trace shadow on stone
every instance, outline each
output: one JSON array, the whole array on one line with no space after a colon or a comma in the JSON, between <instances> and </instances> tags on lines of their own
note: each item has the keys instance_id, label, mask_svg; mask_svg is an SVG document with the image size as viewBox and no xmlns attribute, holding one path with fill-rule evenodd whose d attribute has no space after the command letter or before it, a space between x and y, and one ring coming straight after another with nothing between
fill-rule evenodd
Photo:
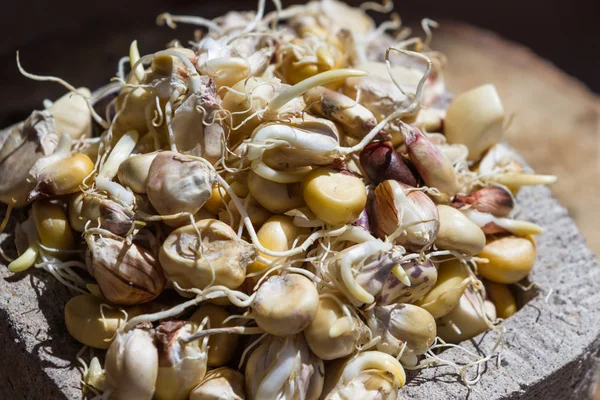
<instances>
[{"instance_id":1,"label":"shadow on stone","mask_svg":"<svg viewBox=\"0 0 600 400\"><path fill-rule=\"evenodd\" d=\"M0 368L5 384L0 384L0 399L65 399L76 398L71 395L80 390L77 383L79 373L75 370L76 352L80 347L69 335L64 324L63 307L72 294L48 272L34 268L24 272L13 274L4 265L0 265L0 343L3 349L3 355L0 359ZM11 217L5 232L0 238L0 247L7 256L14 259L18 256L14 243L14 229L17 222L25 218L24 213L16 209ZM3 219L6 207L0 207L0 220Z\"/></svg>"}]
</instances>

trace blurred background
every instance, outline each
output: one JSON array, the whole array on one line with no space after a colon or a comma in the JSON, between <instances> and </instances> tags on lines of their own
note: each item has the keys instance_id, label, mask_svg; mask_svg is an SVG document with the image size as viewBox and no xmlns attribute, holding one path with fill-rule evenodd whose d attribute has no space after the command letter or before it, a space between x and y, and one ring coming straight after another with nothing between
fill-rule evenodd
<instances>
[{"instance_id":1,"label":"blurred background","mask_svg":"<svg viewBox=\"0 0 600 400\"><path fill-rule=\"evenodd\" d=\"M441 28L435 31L432 46L448 55L447 80L450 89L457 93L491 81L497 86L507 110L514 118L505 137L539 173L559 175L560 180L552 189L578 223L593 250L600 254L600 128L600 62L597 25L600 14L600 0L572 0L568 2L555 0L507 0L495 2L471 0L404 0L395 2L395 10L406 24L415 27L414 34L422 35L419 25L420 18L429 17L441 22ZM17 72L14 52L20 51L23 66L30 72L62 77L74 85L95 88L104 84L115 74L118 59L127 54L131 39L138 39L141 54L157 51L175 37L184 42L193 37L194 27L180 25L176 31L155 25L155 17L163 11L214 18L230 10L256 9L256 1L219 0L214 2L185 0L71 1L22 0L3 4L3 21L0 27L0 85L1 91L0 128L25 119L33 108L41 108L43 99L54 99L65 92L58 84L29 81ZM380 22L386 17L379 14L371 14ZM298 2L283 0L284 7ZM357 6L361 1L348 1Z\"/></svg>"}]
</instances>

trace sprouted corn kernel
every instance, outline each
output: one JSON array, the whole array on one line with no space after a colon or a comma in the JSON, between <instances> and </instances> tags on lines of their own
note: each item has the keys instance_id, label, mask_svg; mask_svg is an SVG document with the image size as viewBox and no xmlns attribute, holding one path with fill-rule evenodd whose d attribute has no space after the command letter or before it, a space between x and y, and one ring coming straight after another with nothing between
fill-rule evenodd
<instances>
[{"instance_id":1,"label":"sprouted corn kernel","mask_svg":"<svg viewBox=\"0 0 600 400\"><path fill-rule=\"evenodd\" d=\"M518 307L507 285L525 279L535 265L537 225L511 217L518 204L513 194L523 185L554 183L556 176L532 174L501 142L505 119L504 109L495 88L489 84L452 98L444 79L445 57L430 47L435 21L423 20L424 37L412 37L394 12L379 28L365 10L392 12L393 2L366 3L359 9L331 0L267 12L261 0L256 13L230 12L217 19L162 13L157 19L158 25L194 24L198 29L191 46L175 40L162 51L132 39L128 57L121 58L113 86L90 93L59 78L28 73L16 55L19 71L31 80L61 83L70 92L11 130L9 139L0 138L0 200L12 207L29 207L30 217L15 232L20 256L8 265L12 273L21 273L34 266L52 274L71 290L83 293L68 301L64 313L68 332L82 344L107 351L103 368L95 357L82 378L88 389L110 399L289 398L315 399L401 397L407 369L442 364L457 366L439 354L443 339L459 342L491 329L502 342L502 328L496 317L510 318ZM470 357L460 375L467 386L475 385L486 368L478 368L503 348L497 345L491 354ZM473 365L478 365L476 377L470 378Z\"/></svg>"}]
</instances>

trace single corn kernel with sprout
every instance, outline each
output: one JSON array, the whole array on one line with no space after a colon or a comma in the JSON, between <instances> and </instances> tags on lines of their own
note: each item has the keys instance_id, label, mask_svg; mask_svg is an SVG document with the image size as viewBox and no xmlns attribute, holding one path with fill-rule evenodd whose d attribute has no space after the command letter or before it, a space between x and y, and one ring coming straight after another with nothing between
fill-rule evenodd
<instances>
[{"instance_id":1,"label":"single corn kernel with sprout","mask_svg":"<svg viewBox=\"0 0 600 400\"><path fill-rule=\"evenodd\" d=\"M312 354L301 334L282 337L276 336L268 336L252 352L246 364L245 371L246 390L248 400L273 400L285 398L295 399L318 400L323 390L323 361Z\"/></svg>"},{"instance_id":2,"label":"single corn kernel with sprout","mask_svg":"<svg viewBox=\"0 0 600 400\"><path fill-rule=\"evenodd\" d=\"M65 324L71 336L83 344L94 348L107 349L117 333L125 324L127 320L140 315L163 311L168 308L168 304L158 301L137 305L123 307L111 303L102 296L97 285L89 284L85 286L91 293L78 295L70 299L65 306Z\"/></svg>"},{"instance_id":3,"label":"single corn kernel with sprout","mask_svg":"<svg viewBox=\"0 0 600 400\"><path fill-rule=\"evenodd\" d=\"M161 305L156 305L151 303L143 306L131 306L121 309L113 305L104 299L93 294L82 294L74 297L69 300L65 306L65 323L68 331L71 336L82 344L92 347L102 349L108 349L119 328L123 326L128 318L132 318L145 312L151 312L155 310L161 309Z\"/></svg>"},{"instance_id":4,"label":"single corn kernel with sprout","mask_svg":"<svg viewBox=\"0 0 600 400\"><path fill-rule=\"evenodd\" d=\"M428 259L423 265L417 260L413 260L409 262L401 264L401 268L403 268L410 282L409 286L399 280L395 275L391 273L387 276L382 289L375 299L378 305L387 305L397 303L413 303L421 298L433 288L437 281L438 273L437 266Z\"/></svg>"},{"instance_id":5,"label":"single corn kernel with sprout","mask_svg":"<svg viewBox=\"0 0 600 400\"><path fill-rule=\"evenodd\" d=\"M125 186L130 188L133 192L141 194L146 194L149 172L151 164L158 154L159 153L151 153L147 154L136 154L129 157L119 165L117 176L118 176L119 182Z\"/></svg>"},{"instance_id":6,"label":"single corn kernel with sprout","mask_svg":"<svg viewBox=\"0 0 600 400\"><path fill-rule=\"evenodd\" d=\"M27 198L30 201L43 197L51 197L69 194L78 192L84 179L90 175L94 169L94 164L88 156L81 153L77 153L69 157L64 158L46 167L39 172L36 178L36 185Z\"/></svg>"},{"instance_id":7,"label":"single corn kernel with sprout","mask_svg":"<svg viewBox=\"0 0 600 400\"><path fill-rule=\"evenodd\" d=\"M300 332L310 325L317 313L319 302L319 295L314 283L303 275L295 274L287 274L279 276L272 276L259 287L251 304L252 314L258 326L265 331L275 336L288 336Z\"/></svg>"},{"instance_id":8,"label":"single corn kernel with sprout","mask_svg":"<svg viewBox=\"0 0 600 400\"><path fill-rule=\"evenodd\" d=\"M458 209L474 209L483 213L489 213L497 217L508 217L515 205L513 197L506 189L496 186L488 186L467 195L456 195L452 201L452 206Z\"/></svg>"},{"instance_id":9,"label":"single corn kernel with sprout","mask_svg":"<svg viewBox=\"0 0 600 400\"><path fill-rule=\"evenodd\" d=\"M360 164L365 173L374 184L378 184L387 179L392 179L413 187L417 186L417 179L408 166L406 162L394 149L391 142L385 141L380 141L376 142L372 142L363 149L360 154Z\"/></svg>"},{"instance_id":10,"label":"single corn kernel with sprout","mask_svg":"<svg viewBox=\"0 0 600 400\"><path fill-rule=\"evenodd\" d=\"M199 211L211 196L214 179L214 174L204 162L194 160L175 152L167 151L158 153L150 165L146 188L146 192L153 207L162 215L171 215L183 212L194 214Z\"/></svg>"},{"instance_id":11,"label":"single corn kernel with sprout","mask_svg":"<svg viewBox=\"0 0 600 400\"><path fill-rule=\"evenodd\" d=\"M395 270L406 283L408 278L401 268L396 269L397 259L392 255L393 244L377 240L369 240L348 247L339 252L327 266L327 270L330 280L335 284L336 288L342 292L354 306L373 303L377 294L381 291L389 274Z\"/></svg>"},{"instance_id":12,"label":"single corn kernel with sprout","mask_svg":"<svg viewBox=\"0 0 600 400\"><path fill-rule=\"evenodd\" d=\"M401 127L405 140L406 147L411 161L426 185L430 187L434 187L447 196L451 197L457 193L459 189L459 182L455 171L451 162L418 128L402 123Z\"/></svg>"},{"instance_id":13,"label":"single corn kernel with sprout","mask_svg":"<svg viewBox=\"0 0 600 400\"><path fill-rule=\"evenodd\" d=\"M429 312L422 308L411 304L392 304L387 306L375 306L369 314L368 323L374 335L380 336L381 340L377 344L377 350L381 351L396 357L402 352L404 361L410 360L412 365L417 365L417 356L426 353L433 343L437 335L436 323L434 318Z\"/></svg>"},{"instance_id":14,"label":"single corn kernel with sprout","mask_svg":"<svg viewBox=\"0 0 600 400\"><path fill-rule=\"evenodd\" d=\"M57 132L61 133L67 133L75 139L86 138L91 136L92 132L92 119L89 107L84 97L71 92L64 95L53 103L49 110L55 120L56 124ZM77 92L88 97L92 97L89 89L82 87L77 89Z\"/></svg>"},{"instance_id":15,"label":"single corn kernel with sprout","mask_svg":"<svg viewBox=\"0 0 600 400\"><path fill-rule=\"evenodd\" d=\"M330 297L321 296L319 300L319 304L316 316L309 326L304 331L304 336L312 352L318 357L324 360L331 360L348 356L354 352L359 342L366 333L364 325L358 318L347 316L342 307L343 303L337 301Z\"/></svg>"},{"instance_id":16,"label":"single corn kernel with sprout","mask_svg":"<svg viewBox=\"0 0 600 400\"><path fill-rule=\"evenodd\" d=\"M133 243L128 244L125 239L119 240L109 237L102 237L98 235L92 234L85 237L88 247L86 258L86 264L89 272L96 280L103 296L108 300L116 304L127 305L146 303L156 298L162 291L166 284L165 276L161 267L152 252Z\"/></svg>"},{"instance_id":17,"label":"single corn kernel with sprout","mask_svg":"<svg viewBox=\"0 0 600 400\"><path fill-rule=\"evenodd\" d=\"M378 122L372 112L351 98L343 94L321 86L311 89L304 94L304 99L311 111L318 115L333 121L341 125L345 133L355 138L361 139L372 129L376 126Z\"/></svg>"},{"instance_id":18,"label":"single corn kernel with sprout","mask_svg":"<svg viewBox=\"0 0 600 400\"><path fill-rule=\"evenodd\" d=\"M304 200L309 208L318 218L327 223L333 225L342 225L350 223L356 220L364 209L367 201L367 195L365 185L358 177L346 172L341 172L329 167L315 168L304 179L302 183L303 193Z\"/></svg>"},{"instance_id":19,"label":"single corn kernel with sprout","mask_svg":"<svg viewBox=\"0 0 600 400\"><path fill-rule=\"evenodd\" d=\"M116 333L118 328L125 322L125 314L112 306L106 306L101 309L103 301L95 296L83 294L74 297L69 300L65 306L65 321L66 327L70 335L82 344L92 347L102 349L108 349L112 340ZM128 313L129 317L133 316Z\"/></svg>"},{"instance_id":20,"label":"single corn kernel with sprout","mask_svg":"<svg viewBox=\"0 0 600 400\"><path fill-rule=\"evenodd\" d=\"M349 359L337 368L329 366L326 372L326 378L324 392L328 393L324 400L365 399L397 399L399 390L405 385L406 375L404 369L398 360L391 355L378 351L364 351Z\"/></svg>"},{"instance_id":21,"label":"single corn kernel with sprout","mask_svg":"<svg viewBox=\"0 0 600 400\"><path fill-rule=\"evenodd\" d=\"M156 56L152 59L151 68L152 73L167 76L176 75L174 76L188 75L183 61L179 57L166 54L161 54ZM182 47L174 47L167 49L179 53L191 60L195 59L196 55L192 50Z\"/></svg>"},{"instance_id":22,"label":"single corn kernel with sprout","mask_svg":"<svg viewBox=\"0 0 600 400\"><path fill-rule=\"evenodd\" d=\"M93 227L97 226L97 222L100 217L100 203L101 199L99 196L95 196L80 192L72 195L68 204L68 214L70 226L76 231L82 233L85 229L89 221L90 223L89 227Z\"/></svg>"},{"instance_id":23,"label":"single corn kernel with sprout","mask_svg":"<svg viewBox=\"0 0 600 400\"><path fill-rule=\"evenodd\" d=\"M248 187L250 195L264 208L273 213L281 214L285 212L305 205L302 195L302 187L300 183L293 183L287 184L274 182L266 179L250 171L248 178Z\"/></svg>"},{"instance_id":24,"label":"single corn kernel with sprout","mask_svg":"<svg viewBox=\"0 0 600 400\"><path fill-rule=\"evenodd\" d=\"M255 77L242 80L233 85L232 90L227 90L223 96L222 107L231 112L231 135L229 140L232 148L248 136L261 124L261 120L256 113L266 108L270 100L275 97L281 85L279 79L271 79Z\"/></svg>"},{"instance_id":25,"label":"single corn kernel with sprout","mask_svg":"<svg viewBox=\"0 0 600 400\"><path fill-rule=\"evenodd\" d=\"M69 224L67 216L61 205L55 204L42 200L37 200L32 207L32 212L41 244L48 248L56 251L56 255L65 255L60 252L64 250L72 250L76 244L75 239Z\"/></svg>"},{"instance_id":26,"label":"single corn kernel with sprout","mask_svg":"<svg viewBox=\"0 0 600 400\"><path fill-rule=\"evenodd\" d=\"M148 130L148 124L145 110L155 102L155 97L150 90L143 88L124 88L116 99L116 110L123 110L115 122L115 127L116 139L126 132L133 130L137 131L141 135L145 134Z\"/></svg>"},{"instance_id":27,"label":"single corn kernel with sprout","mask_svg":"<svg viewBox=\"0 0 600 400\"><path fill-rule=\"evenodd\" d=\"M422 247L434 241L439 229L439 213L433 201L424 193L416 189L393 180L387 180L380 183L376 188L371 207L371 214L373 225L373 229L379 238L388 240L409 247Z\"/></svg>"},{"instance_id":28,"label":"single corn kernel with sprout","mask_svg":"<svg viewBox=\"0 0 600 400\"><path fill-rule=\"evenodd\" d=\"M24 122L2 131L0 135L0 202L7 204L13 204L13 198L16 202L14 207L24 207L27 203L27 197L35 182L29 182L30 171L40 162L45 162L60 150L57 146L59 139L56 133L56 128L54 120L48 111L34 111Z\"/></svg>"},{"instance_id":29,"label":"single corn kernel with sprout","mask_svg":"<svg viewBox=\"0 0 600 400\"><path fill-rule=\"evenodd\" d=\"M187 225L173 231L164 241L159 252L159 260L168 279L175 282L185 289L193 288L202 289L211 284L222 285L233 289L241 285L246 276L246 266L256 258L256 252L253 246L238 237L235 231L223 222L212 219L204 219L199 221L195 225Z\"/></svg>"}]
</instances>

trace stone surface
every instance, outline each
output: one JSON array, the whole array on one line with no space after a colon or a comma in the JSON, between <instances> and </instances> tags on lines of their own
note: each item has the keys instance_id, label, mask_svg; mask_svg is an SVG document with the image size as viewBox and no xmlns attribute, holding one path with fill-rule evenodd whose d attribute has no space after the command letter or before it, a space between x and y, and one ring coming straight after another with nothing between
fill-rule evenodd
<instances>
[{"instance_id":1,"label":"stone surface","mask_svg":"<svg viewBox=\"0 0 600 400\"><path fill-rule=\"evenodd\" d=\"M66 288L47 272L34 269L24 273L12 274L3 263L0 267L0 345L3 350L0 360L0 399L20 400L47 399L81 399L80 374L75 368L75 357L81 346L70 337L65 328L63 315L64 305L71 295ZM16 253L13 243L14 235L5 233L0 236L0 245L9 257L15 257ZM22 214L18 211L6 229L7 233L13 232L15 221ZM6 207L2 207L0 218L4 217Z\"/></svg>"},{"instance_id":2,"label":"stone surface","mask_svg":"<svg viewBox=\"0 0 600 400\"><path fill-rule=\"evenodd\" d=\"M411 378L399 398L438 400L461 398L511 399L578 400L591 398L600 364L600 266L594 255L586 248L585 240L564 208L552 197L547 187L523 188L518 197L522 211L520 217L543 226L546 231L538 237L538 258L531 278L537 288L520 294L521 303L526 303L520 311L505 322L505 346L498 369L496 356L486 365L480 382L470 391L465 387L452 367L440 366L423 370ZM0 361L0 374L5 379L0 385L0 399L77 399L81 397L76 355L82 346L69 336L64 325L63 312L66 301L73 295L47 272L33 269L27 272L13 275L4 266L0 266L0 344L4 350ZM478 354L489 354L498 337L496 333L488 332L462 344L464 348ZM17 211L0 239L0 246L10 256L14 257L13 234L15 221L24 217ZM442 352L441 358L459 363L466 360L465 353L457 348ZM0 212L0 221L6 212L4 206Z\"/></svg>"}]
</instances>

